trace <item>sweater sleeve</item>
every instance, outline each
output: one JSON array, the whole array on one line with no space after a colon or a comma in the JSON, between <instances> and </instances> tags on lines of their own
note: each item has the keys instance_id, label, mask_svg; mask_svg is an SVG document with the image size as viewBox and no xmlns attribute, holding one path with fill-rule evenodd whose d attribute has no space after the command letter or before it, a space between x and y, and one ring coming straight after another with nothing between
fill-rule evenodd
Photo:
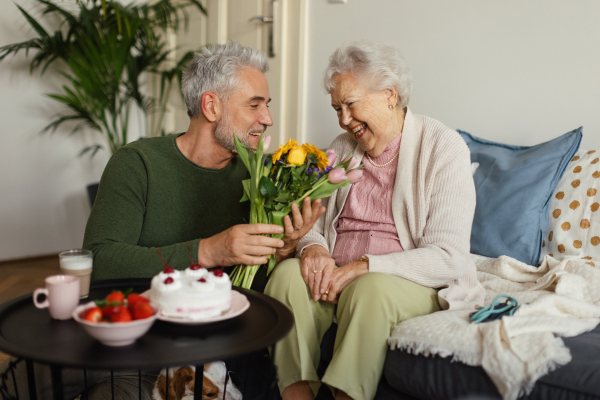
<instances>
[{"instance_id":1,"label":"sweater sleeve","mask_svg":"<svg viewBox=\"0 0 600 400\"><path fill-rule=\"evenodd\" d=\"M151 277L162 270L163 265L154 247L143 247L138 244L144 220L148 178L145 165L136 151L128 148L122 148L111 157L102 176L98 192L85 232L83 248L93 251L94 260L92 280ZM180 269L189 266L189 259L185 243L176 243L159 247L161 252L170 265ZM189 241L194 259L196 258L200 239Z\"/></svg>"},{"instance_id":2,"label":"sweater sleeve","mask_svg":"<svg viewBox=\"0 0 600 400\"><path fill-rule=\"evenodd\" d=\"M470 160L468 149L462 151L450 162L440 168L433 181L430 203L423 234L417 241L415 249L384 255L368 255L370 272L381 272L402 277L424 286L438 288L448 286L449 282L474 273L475 267L469 257L471 227L475 209L475 189L470 169Z\"/></svg>"}]
</instances>

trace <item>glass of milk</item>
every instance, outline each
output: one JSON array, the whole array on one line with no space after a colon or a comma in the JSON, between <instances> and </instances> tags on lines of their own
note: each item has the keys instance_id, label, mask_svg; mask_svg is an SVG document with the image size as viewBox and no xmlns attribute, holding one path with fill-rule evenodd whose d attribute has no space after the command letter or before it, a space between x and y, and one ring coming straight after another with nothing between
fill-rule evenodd
<instances>
[{"instance_id":1,"label":"glass of milk","mask_svg":"<svg viewBox=\"0 0 600 400\"><path fill-rule=\"evenodd\" d=\"M76 249L74 250L70 250L59 253L60 269L62 274L76 276L80 279L80 299L87 298L89 295L90 279L92 270L93 260L92 252L88 250Z\"/></svg>"}]
</instances>

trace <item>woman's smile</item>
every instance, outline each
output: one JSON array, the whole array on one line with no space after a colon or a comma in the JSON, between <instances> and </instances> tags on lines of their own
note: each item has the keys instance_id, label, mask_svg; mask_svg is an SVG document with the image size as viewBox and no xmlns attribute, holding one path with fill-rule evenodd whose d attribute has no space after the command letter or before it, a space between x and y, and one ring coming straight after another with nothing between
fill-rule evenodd
<instances>
[{"instance_id":1,"label":"woman's smile","mask_svg":"<svg viewBox=\"0 0 600 400\"><path fill-rule=\"evenodd\" d=\"M354 134L356 139L358 139L362 137L366 131L367 129L367 124L365 123L361 123L363 124L356 125L355 127L351 128L350 129L353 134Z\"/></svg>"}]
</instances>

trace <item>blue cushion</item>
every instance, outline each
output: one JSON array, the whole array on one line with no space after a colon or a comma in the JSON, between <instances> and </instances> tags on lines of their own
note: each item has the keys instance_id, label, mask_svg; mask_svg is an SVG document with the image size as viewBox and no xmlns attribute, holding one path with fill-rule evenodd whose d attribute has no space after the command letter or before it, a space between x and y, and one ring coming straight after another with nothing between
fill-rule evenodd
<instances>
[{"instance_id":1,"label":"blue cushion","mask_svg":"<svg viewBox=\"0 0 600 400\"><path fill-rule=\"evenodd\" d=\"M550 199L569 162L579 148L582 136L582 126L550 141L531 147L502 144L478 138L466 132L458 131L466 142L471 152L471 161L479 164L474 176L476 190L477 202L471 238L471 253L492 257L506 255L531 265L537 265L540 257L541 245L548 222Z\"/></svg>"}]
</instances>

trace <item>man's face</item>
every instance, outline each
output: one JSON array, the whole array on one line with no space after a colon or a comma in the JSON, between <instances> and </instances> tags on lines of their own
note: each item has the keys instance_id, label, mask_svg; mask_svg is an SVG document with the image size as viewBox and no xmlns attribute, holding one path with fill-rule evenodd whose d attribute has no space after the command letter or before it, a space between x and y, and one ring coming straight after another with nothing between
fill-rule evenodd
<instances>
[{"instance_id":1,"label":"man's face","mask_svg":"<svg viewBox=\"0 0 600 400\"><path fill-rule=\"evenodd\" d=\"M254 69L241 69L237 74L239 85L235 88L231 98L223 103L224 111L222 116L218 122L215 131L215 136L218 142L225 148L231 151L235 151L233 133L237 136L244 145L255 148L257 147L261 133L265 131L267 127L273 125L268 106L270 99L268 83L263 73Z\"/></svg>"}]
</instances>

